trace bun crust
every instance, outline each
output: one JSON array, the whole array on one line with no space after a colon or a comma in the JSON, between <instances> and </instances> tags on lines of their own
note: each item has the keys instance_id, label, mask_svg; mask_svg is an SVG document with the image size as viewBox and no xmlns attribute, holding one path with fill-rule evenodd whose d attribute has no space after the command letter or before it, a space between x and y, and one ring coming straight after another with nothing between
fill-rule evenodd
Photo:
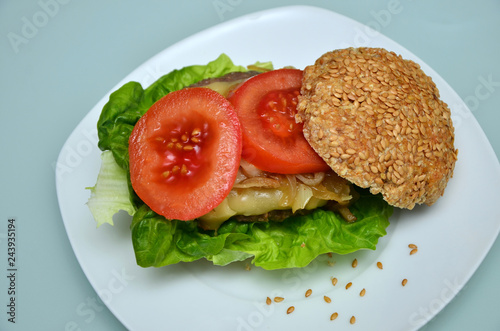
<instances>
[{"instance_id":1,"label":"bun crust","mask_svg":"<svg viewBox=\"0 0 500 331\"><path fill-rule=\"evenodd\" d=\"M452 177L458 152L454 147L454 131L449 107L440 98L438 89L430 77L423 72L418 64L386 50L378 48L349 48L329 52L320 57L314 64L305 68L301 93L299 99L297 121L304 123L304 135L309 143L337 174L358 186L369 189L374 194L381 193L387 202L396 207L412 209L417 204L432 205L443 194L448 181Z\"/></svg>"}]
</instances>

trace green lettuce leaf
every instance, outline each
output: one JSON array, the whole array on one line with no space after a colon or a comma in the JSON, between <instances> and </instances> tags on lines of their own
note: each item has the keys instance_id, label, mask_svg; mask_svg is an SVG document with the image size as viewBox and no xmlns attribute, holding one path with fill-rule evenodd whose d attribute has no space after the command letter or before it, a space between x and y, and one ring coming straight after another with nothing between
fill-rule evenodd
<instances>
[{"instance_id":1,"label":"green lettuce leaf","mask_svg":"<svg viewBox=\"0 0 500 331\"><path fill-rule=\"evenodd\" d=\"M374 196L363 191L360 198L350 209L358 219L355 223L346 223L338 213L319 209L308 215L293 216L281 222L244 223L233 220L226 221L216 232L201 230L194 221L188 222L174 220L170 221L154 213L146 205L142 206L134 216L131 227L133 244L138 264L143 267L159 267L180 262L189 262L204 258L211 261L216 265L225 265L232 262L245 260L252 257L251 263L268 270L306 266L319 255L326 253L346 254L362 249L375 249L379 238L385 235L393 209L379 196Z\"/></svg>"},{"instance_id":2,"label":"green lettuce leaf","mask_svg":"<svg viewBox=\"0 0 500 331\"><path fill-rule=\"evenodd\" d=\"M102 162L95 187L90 187L91 195L87 203L88 206L96 222L98 227L105 223L113 225L113 215L121 210L125 211L130 215L134 215L135 211L135 207L132 203L130 197L127 179L128 176L126 171L117 165L111 152L107 150L101 154Z\"/></svg>"},{"instance_id":3,"label":"green lettuce leaf","mask_svg":"<svg viewBox=\"0 0 500 331\"><path fill-rule=\"evenodd\" d=\"M127 171L129 167L128 140L135 124L144 113L157 101L162 97L171 92L178 90L207 78L219 77L231 72L244 71L248 71L245 67L234 65L230 58L226 54L221 54L218 58L210 62L206 65L194 65L175 70L161 77L147 88L143 89L141 85L137 82L130 82L125 84L116 91L111 94L109 100L103 108L97 124L99 141L98 145L101 150L111 150L118 165Z\"/></svg>"}]
</instances>

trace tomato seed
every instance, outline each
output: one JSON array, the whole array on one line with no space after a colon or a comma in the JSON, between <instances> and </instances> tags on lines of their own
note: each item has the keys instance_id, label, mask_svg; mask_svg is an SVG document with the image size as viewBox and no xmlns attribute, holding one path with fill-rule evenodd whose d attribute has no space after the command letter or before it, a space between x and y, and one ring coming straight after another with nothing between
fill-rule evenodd
<instances>
[{"instance_id":1,"label":"tomato seed","mask_svg":"<svg viewBox=\"0 0 500 331\"><path fill-rule=\"evenodd\" d=\"M188 171L187 167L184 163L181 168L181 173L182 175L186 175L188 172Z\"/></svg>"}]
</instances>

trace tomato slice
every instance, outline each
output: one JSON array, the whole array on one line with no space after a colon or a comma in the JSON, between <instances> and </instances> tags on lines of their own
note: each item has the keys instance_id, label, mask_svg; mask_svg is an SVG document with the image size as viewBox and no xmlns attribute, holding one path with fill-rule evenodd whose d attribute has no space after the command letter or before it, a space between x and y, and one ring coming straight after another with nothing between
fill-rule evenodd
<instances>
[{"instance_id":1,"label":"tomato slice","mask_svg":"<svg viewBox=\"0 0 500 331\"><path fill-rule=\"evenodd\" d=\"M238 87L229 98L230 102L235 106L241 123L243 144L242 157L246 160L262 170L270 172L285 174L310 173L324 171L330 169L320 156L316 153L305 139L302 132L302 125L295 122L297 100L302 82L302 71L297 69L279 69L259 74L251 78Z\"/></svg>"},{"instance_id":2,"label":"tomato slice","mask_svg":"<svg viewBox=\"0 0 500 331\"><path fill-rule=\"evenodd\" d=\"M210 89L198 87L185 89L169 93L154 104L137 122L129 139L130 170L131 182L136 193L152 210L168 219L191 220L204 215L221 203L233 186L240 163L242 146L240 124L234 108L222 95Z\"/></svg>"}]
</instances>

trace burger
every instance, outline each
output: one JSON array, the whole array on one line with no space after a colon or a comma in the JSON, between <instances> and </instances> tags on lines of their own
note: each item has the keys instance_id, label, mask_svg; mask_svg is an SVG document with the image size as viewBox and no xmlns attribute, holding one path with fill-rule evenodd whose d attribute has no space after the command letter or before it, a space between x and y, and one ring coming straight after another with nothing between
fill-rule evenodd
<instances>
[{"instance_id":1,"label":"burger","mask_svg":"<svg viewBox=\"0 0 500 331\"><path fill-rule=\"evenodd\" d=\"M206 66L196 65L176 70L162 77L146 89L135 82L127 83L111 95L98 120L99 146L103 151L101 169L88 204L98 224L113 223L112 215L122 208L132 216L131 235L137 263L144 267L157 267L205 258L217 265L246 260L265 269L304 267L322 253L346 254L362 249L375 249L379 238L385 234L394 207L411 209L418 204L432 205L443 193L448 181L452 176L457 155L449 107L440 99L437 87L417 64L382 48L349 48L326 53L304 70L290 68L274 69L270 63L257 63L246 68L237 66L224 54Z\"/></svg>"}]
</instances>

